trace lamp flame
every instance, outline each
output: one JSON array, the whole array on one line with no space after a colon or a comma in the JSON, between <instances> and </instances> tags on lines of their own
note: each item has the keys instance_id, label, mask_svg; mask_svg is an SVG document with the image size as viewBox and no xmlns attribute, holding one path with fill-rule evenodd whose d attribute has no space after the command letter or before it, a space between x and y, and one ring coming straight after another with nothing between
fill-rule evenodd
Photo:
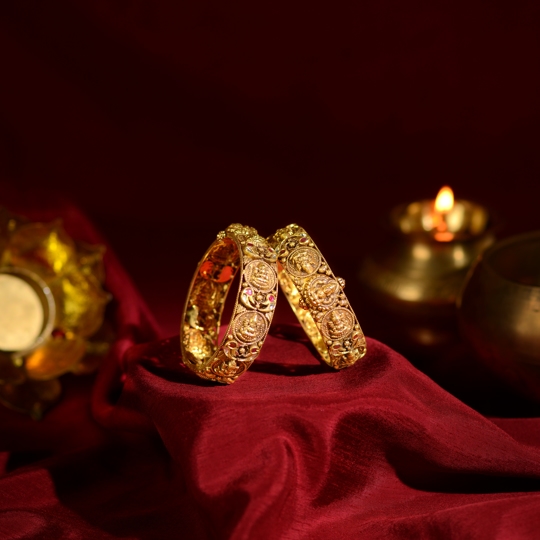
<instances>
[{"instance_id":1,"label":"lamp flame","mask_svg":"<svg viewBox=\"0 0 540 540\"><path fill-rule=\"evenodd\" d=\"M454 196L453 192L451 188L447 186L443 186L439 191L435 201L435 211L441 213L446 213L452 210L454 203Z\"/></svg>"}]
</instances>

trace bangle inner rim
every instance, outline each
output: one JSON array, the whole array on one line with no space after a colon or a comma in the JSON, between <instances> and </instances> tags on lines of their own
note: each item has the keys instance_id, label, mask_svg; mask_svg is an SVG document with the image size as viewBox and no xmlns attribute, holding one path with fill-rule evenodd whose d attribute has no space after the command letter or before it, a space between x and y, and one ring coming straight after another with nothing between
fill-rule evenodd
<instances>
[{"instance_id":1,"label":"bangle inner rim","mask_svg":"<svg viewBox=\"0 0 540 540\"><path fill-rule=\"evenodd\" d=\"M214 241L203 258L192 281L189 296L187 300L183 325L183 346L187 361L202 369L218 350L219 330L226 299L232 283L241 264L241 254L236 242L228 237Z\"/></svg>"}]
</instances>

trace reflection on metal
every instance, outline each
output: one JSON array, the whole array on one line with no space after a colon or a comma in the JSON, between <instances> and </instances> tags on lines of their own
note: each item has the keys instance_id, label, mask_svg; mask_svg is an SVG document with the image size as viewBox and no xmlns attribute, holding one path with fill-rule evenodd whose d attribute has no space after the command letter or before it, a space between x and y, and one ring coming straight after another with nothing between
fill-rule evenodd
<instances>
[{"instance_id":1,"label":"reflection on metal","mask_svg":"<svg viewBox=\"0 0 540 540\"><path fill-rule=\"evenodd\" d=\"M440 226L444 221L446 231L455 235L456 239L462 240L483 234L489 225L489 214L485 207L466 200L455 200L453 208L446 212L436 212L433 200L423 200L400 206L392 210L391 219L392 223L404 234L423 234L427 238L433 239L436 232L442 232Z\"/></svg>"},{"instance_id":2,"label":"reflection on metal","mask_svg":"<svg viewBox=\"0 0 540 540\"><path fill-rule=\"evenodd\" d=\"M432 254L429 248L424 244L419 243L412 246L412 256L417 259L419 260L426 261L430 259Z\"/></svg>"}]
</instances>

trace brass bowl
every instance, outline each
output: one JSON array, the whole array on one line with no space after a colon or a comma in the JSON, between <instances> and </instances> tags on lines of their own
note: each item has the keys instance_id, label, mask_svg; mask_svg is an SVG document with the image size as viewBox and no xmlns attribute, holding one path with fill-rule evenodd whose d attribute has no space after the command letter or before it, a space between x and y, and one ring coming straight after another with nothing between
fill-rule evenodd
<instances>
[{"instance_id":1,"label":"brass bowl","mask_svg":"<svg viewBox=\"0 0 540 540\"><path fill-rule=\"evenodd\" d=\"M526 397L540 403L540 230L497 242L480 255L468 274L457 301L459 329L466 342L471 345L479 360L509 385Z\"/></svg>"}]
</instances>

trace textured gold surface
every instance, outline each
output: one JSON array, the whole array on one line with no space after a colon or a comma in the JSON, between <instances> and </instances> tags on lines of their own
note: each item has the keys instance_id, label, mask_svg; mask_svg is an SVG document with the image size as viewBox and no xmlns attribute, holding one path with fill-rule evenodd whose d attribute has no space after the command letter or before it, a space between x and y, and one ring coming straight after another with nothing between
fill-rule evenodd
<instances>
[{"instance_id":1,"label":"textured gold surface","mask_svg":"<svg viewBox=\"0 0 540 540\"><path fill-rule=\"evenodd\" d=\"M258 355L268 332L276 304L278 283L275 251L268 244L253 228L233 223L219 234L200 262L191 283L181 323L180 338L183 363L202 378L228 384L233 383L252 363ZM222 341L218 344L218 337L225 301L232 282L238 273L240 277L238 291L230 322Z\"/></svg>"},{"instance_id":2,"label":"textured gold surface","mask_svg":"<svg viewBox=\"0 0 540 540\"><path fill-rule=\"evenodd\" d=\"M278 252L278 277L281 288L299 321L324 361L335 369L341 369L352 365L366 354L366 341L360 326L343 290L345 280L335 277L316 245L304 229L294 223L279 230L269 240L269 244Z\"/></svg>"}]
</instances>

